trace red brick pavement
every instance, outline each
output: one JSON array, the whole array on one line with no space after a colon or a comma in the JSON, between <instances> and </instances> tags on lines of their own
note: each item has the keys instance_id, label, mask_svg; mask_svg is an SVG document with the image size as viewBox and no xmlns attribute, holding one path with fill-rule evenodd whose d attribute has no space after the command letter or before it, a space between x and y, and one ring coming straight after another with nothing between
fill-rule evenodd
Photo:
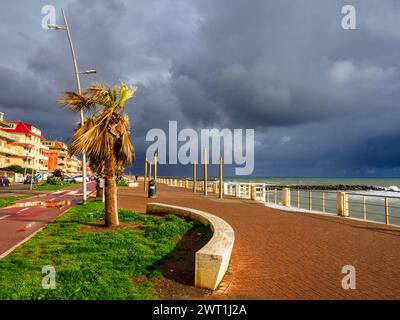
<instances>
[{"instance_id":1,"label":"red brick pavement","mask_svg":"<svg viewBox=\"0 0 400 320\"><path fill-rule=\"evenodd\" d=\"M138 188L119 188L119 207L144 212L147 202L157 202L189 207L210 212L226 220L235 230L235 243L230 268L219 289L210 297L217 299L400 299L400 228L342 218L302 213L294 213L268 208L254 201L232 198L220 200L212 194L207 197L184 189L159 185L157 199L147 199L142 186ZM340 284L345 275L340 272L345 265L353 265L356 269L356 290L344 290Z\"/></svg>"}]
</instances>

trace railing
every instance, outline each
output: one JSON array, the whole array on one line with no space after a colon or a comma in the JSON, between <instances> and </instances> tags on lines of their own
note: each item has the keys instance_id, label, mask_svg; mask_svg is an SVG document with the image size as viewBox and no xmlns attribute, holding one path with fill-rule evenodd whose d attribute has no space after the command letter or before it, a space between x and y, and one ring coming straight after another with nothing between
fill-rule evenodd
<instances>
[{"instance_id":1,"label":"railing","mask_svg":"<svg viewBox=\"0 0 400 320\"><path fill-rule=\"evenodd\" d=\"M292 188L278 188L270 185L250 183L223 183L223 195L246 199L261 201L267 203L294 209L318 212L352 218L361 219L367 221L379 222L387 224L400 225L400 197L347 192L341 192L322 190L311 190ZM193 181L188 179L162 178L158 178L158 181L172 186L193 190ZM207 192L212 193L219 193L219 183L215 181L207 182ZM196 183L196 192L203 192L204 182L199 179Z\"/></svg>"},{"instance_id":2,"label":"railing","mask_svg":"<svg viewBox=\"0 0 400 320\"><path fill-rule=\"evenodd\" d=\"M353 193L349 192L347 198L349 215L355 218L366 220L376 221L388 224L400 224L400 197L377 195L369 195L357 193Z\"/></svg>"},{"instance_id":3,"label":"railing","mask_svg":"<svg viewBox=\"0 0 400 320\"><path fill-rule=\"evenodd\" d=\"M37 157L35 155L35 153L31 152L21 152L21 156L25 158L33 158Z\"/></svg>"},{"instance_id":4,"label":"railing","mask_svg":"<svg viewBox=\"0 0 400 320\"><path fill-rule=\"evenodd\" d=\"M19 137L17 135L11 134L11 133L0 130L0 137L5 139L9 141L15 142L19 142Z\"/></svg>"},{"instance_id":5,"label":"railing","mask_svg":"<svg viewBox=\"0 0 400 320\"><path fill-rule=\"evenodd\" d=\"M278 193L278 199L277 201L267 195L265 202L277 204L281 204L288 207L319 212L370 221L388 224L400 225L400 197L347 192L340 192L320 190L304 190L284 188L283 190L279 190L275 189L266 193ZM284 192L288 192L289 203L283 203L279 200L284 198Z\"/></svg>"},{"instance_id":6,"label":"railing","mask_svg":"<svg viewBox=\"0 0 400 320\"><path fill-rule=\"evenodd\" d=\"M0 153L6 154L8 155L23 156L23 152L15 150L15 149L3 147L0 147Z\"/></svg>"},{"instance_id":7,"label":"railing","mask_svg":"<svg viewBox=\"0 0 400 320\"><path fill-rule=\"evenodd\" d=\"M337 213L337 209L336 205L337 201L337 193L333 191L307 190L294 189L290 189L290 206L295 208L308 210L311 211L317 211L327 213Z\"/></svg>"}]
</instances>

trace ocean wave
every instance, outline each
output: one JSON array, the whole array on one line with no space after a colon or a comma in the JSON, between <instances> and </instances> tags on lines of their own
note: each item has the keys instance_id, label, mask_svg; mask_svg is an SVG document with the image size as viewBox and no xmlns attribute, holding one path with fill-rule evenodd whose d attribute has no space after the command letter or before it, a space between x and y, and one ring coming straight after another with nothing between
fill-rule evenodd
<instances>
[{"instance_id":1,"label":"ocean wave","mask_svg":"<svg viewBox=\"0 0 400 320\"><path fill-rule=\"evenodd\" d=\"M386 191L399 192L400 192L400 189L396 186L391 186L386 188L385 187Z\"/></svg>"}]
</instances>

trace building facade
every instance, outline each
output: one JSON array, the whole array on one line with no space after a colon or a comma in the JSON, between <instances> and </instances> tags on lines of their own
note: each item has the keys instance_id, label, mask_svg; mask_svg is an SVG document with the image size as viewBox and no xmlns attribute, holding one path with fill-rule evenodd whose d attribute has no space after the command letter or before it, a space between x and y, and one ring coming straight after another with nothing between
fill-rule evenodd
<instances>
[{"instance_id":1,"label":"building facade","mask_svg":"<svg viewBox=\"0 0 400 320\"><path fill-rule=\"evenodd\" d=\"M48 172L48 154L49 148L42 143L47 140L42 135L41 130L27 123L20 121L7 121L10 127L4 127L0 130L18 137L18 141L11 141L7 143L7 147L8 147L16 152L7 157L6 160L5 166L18 165L22 167L33 168L41 172L46 173Z\"/></svg>"},{"instance_id":2,"label":"building facade","mask_svg":"<svg viewBox=\"0 0 400 320\"><path fill-rule=\"evenodd\" d=\"M49 172L52 172L57 169L60 169L65 175L72 176L80 175L82 170L82 165L81 161L74 156L70 156L67 145L65 143L58 141L45 141L43 144L49 148L48 156Z\"/></svg>"},{"instance_id":3,"label":"building facade","mask_svg":"<svg viewBox=\"0 0 400 320\"><path fill-rule=\"evenodd\" d=\"M65 173L66 171L66 164L68 153L68 148L66 144L62 142L58 141L45 141L44 143L49 149L48 157L49 161L49 171L52 172L57 169L59 169L63 172Z\"/></svg>"},{"instance_id":4,"label":"building facade","mask_svg":"<svg viewBox=\"0 0 400 320\"><path fill-rule=\"evenodd\" d=\"M46 173L48 172L48 148L42 144L46 140L42 135L41 130L38 129L31 125L21 121L6 121L4 118L4 113L0 113L0 167L2 168L14 165L29 168L33 168L41 172Z\"/></svg>"},{"instance_id":5,"label":"building facade","mask_svg":"<svg viewBox=\"0 0 400 320\"><path fill-rule=\"evenodd\" d=\"M81 175L82 173L82 162L74 156L69 156L67 160L67 166L66 173L71 176Z\"/></svg>"},{"instance_id":6,"label":"building facade","mask_svg":"<svg viewBox=\"0 0 400 320\"><path fill-rule=\"evenodd\" d=\"M7 132L6 132L1 129L8 129L12 126L4 120L4 114L0 112L0 168L8 166L11 161L10 159L14 159L13 163L14 162L18 162L18 158L22 164L22 155L23 157L22 149L18 148L14 148L11 144L14 143L19 142L19 138L17 135Z\"/></svg>"},{"instance_id":7,"label":"building facade","mask_svg":"<svg viewBox=\"0 0 400 320\"><path fill-rule=\"evenodd\" d=\"M65 175L72 176L82 175L82 162L77 158L69 154L68 146L64 143L60 141L49 141L43 136L41 130L27 123L20 121L8 121L4 120L4 113L0 112L0 168L4 168L13 165L17 165L26 168L32 168L37 170L42 173L50 173L59 168Z\"/></svg>"}]
</instances>

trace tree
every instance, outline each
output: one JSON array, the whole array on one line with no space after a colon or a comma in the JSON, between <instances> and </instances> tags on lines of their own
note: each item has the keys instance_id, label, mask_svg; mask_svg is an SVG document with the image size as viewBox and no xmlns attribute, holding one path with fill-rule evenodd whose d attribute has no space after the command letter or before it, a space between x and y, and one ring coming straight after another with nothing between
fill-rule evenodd
<instances>
[{"instance_id":1,"label":"tree","mask_svg":"<svg viewBox=\"0 0 400 320\"><path fill-rule=\"evenodd\" d=\"M63 174L61 170L60 169L56 169L55 171L54 169L53 175L54 177L58 177L63 180Z\"/></svg>"},{"instance_id":2,"label":"tree","mask_svg":"<svg viewBox=\"0 0 400 320\"><path fill-rule=\"evenodd\" d=\"M135 155L130 136L129 116L124 112L126 102L133 97L137 89L136 87L130 87L123 83L119 85L111 88L101 84L95 84L83 91L82 95L72 92L65 92L63 96L58 100L59 104L63 105L69 110L76 113L83 110L87 116L82 127L79 122L71 138L72 141L69 148L72 155L86 153L92 168L99 174L105 177L105 222L106 226L115 226L119 225L115 176L121 172L121 168L134 162Z\"/></svg>"},{"instance_id":3,"label":"tree","mask_svg":"<svg viewBox=\"0 0 400 320\"><path fill-rule=\"evenodd\" d=\"M23 174L25 173L25 168L22 167L18 165L13 165L2 168L1 170L13 172ZM32 170L35 173L38 171L31 168L26 168L26 173L28 174L32 174Z\"/></svg>"}]
</instances>

